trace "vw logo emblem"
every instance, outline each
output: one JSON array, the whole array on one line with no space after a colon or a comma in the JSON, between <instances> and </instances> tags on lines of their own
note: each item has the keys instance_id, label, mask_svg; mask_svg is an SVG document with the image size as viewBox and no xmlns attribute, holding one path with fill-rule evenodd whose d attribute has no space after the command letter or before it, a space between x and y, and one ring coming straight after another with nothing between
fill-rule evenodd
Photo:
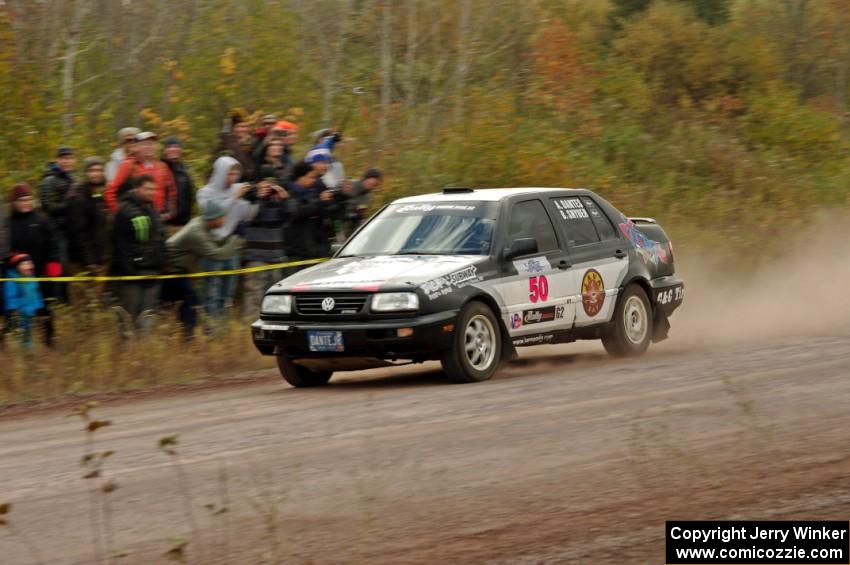
<instances>
[{"instance_id":1,"label":"vw logo emblem","mask_svg":"<svg viewBox=\"0 0 850 565\"><path fill-rule=\"evenodd\" d=\"M326 297L322 302L321 306L323 311L327 312L331 312L335 306L335 302L334 298L330 297Z\"/></svg>"}]
</instances>

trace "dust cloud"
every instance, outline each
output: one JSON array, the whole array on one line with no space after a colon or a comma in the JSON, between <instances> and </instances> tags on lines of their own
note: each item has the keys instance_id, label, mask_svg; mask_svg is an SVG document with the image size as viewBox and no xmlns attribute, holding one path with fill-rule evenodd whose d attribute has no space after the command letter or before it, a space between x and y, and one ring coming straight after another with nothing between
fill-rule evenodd
<instances>
[{"instance_id":1,"label":"dust cloud","mask_svg":"<svg viewBox=\"0 0 850 565\"><path fill-rule=\"evenodd\" d=\"M850 332L850 243L847 236L850 232L850 220L832 217L820 219L815 226L798 234L789 245L772 259L762 259L750 273L744 274L723 265L707 252L676 257L677 273L686 281L686 295L683 305L671 318L670 341L693 346L736 344L761 341L784 337L838 334Z\"/></svg>"}]
</instances>

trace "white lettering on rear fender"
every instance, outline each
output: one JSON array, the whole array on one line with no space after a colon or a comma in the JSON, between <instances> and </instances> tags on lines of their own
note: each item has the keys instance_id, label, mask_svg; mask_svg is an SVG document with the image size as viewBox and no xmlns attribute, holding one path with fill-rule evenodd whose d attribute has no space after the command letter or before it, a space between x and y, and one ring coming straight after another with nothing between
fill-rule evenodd
<instances>
[{"instance_id":1,"label":"white lettering on rear fender","mask_svg":"<svg viewBox=\"0 0 850 565\"><path fill-rule=\"evenodd\" d=\"M660 291L657 296L657 303L663 305L673 302L677 302L682 300L684 296L684 286L678 286Z\"/></svg>"}]
</instances>

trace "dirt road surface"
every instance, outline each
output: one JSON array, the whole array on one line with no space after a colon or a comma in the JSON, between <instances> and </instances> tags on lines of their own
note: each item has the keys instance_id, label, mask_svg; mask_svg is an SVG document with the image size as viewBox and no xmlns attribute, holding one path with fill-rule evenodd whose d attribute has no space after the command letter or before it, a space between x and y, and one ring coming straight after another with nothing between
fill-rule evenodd
<instances>
[{"instance_id":1,"label":"dirt road surface","mask_svg":"<svg viewBox=\"0 0 850 565\"><path fill-rule=\"evenodd\" d=\"M196 563L662 563L665 519L849 519L850 510L850 334L777 340L761 345L685 348L662 344L641 360L609 360L596 344L532 350L489 382L471 385L446 385L433 366L344 374L321 390L293 390L272 374L258 382L105 403L94 414L114 424L96 432L96 449L116 451L105 463L105 476L117 481L118 489L108 496L111 546L127 554L118 563L160 563L178 536L190 540L185 557ZM94 563L105 551L92 526L89 486L80 467L84 436L80 422L61 410L0 417L0 502L12 502L8 526L0 531L0 559L4 563ZM156 447L161 436L179 433L179 467ZM96 510L104 511L104 495L93 496Z\"/></svg>"}]
</instances>

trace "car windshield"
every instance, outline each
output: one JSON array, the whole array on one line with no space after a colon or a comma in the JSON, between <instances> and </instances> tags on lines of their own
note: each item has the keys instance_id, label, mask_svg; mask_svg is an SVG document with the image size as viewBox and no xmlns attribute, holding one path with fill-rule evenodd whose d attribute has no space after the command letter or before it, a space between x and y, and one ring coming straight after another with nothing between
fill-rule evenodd
<instances>
[{"instance_id":1,"label":"car windshield","mask_svg":"<svg viewBox=\"0 0 850 565\"><path fill-rule=\"evenodd\" d=\"M495 219L483 217L480 209L475 204L417 204L413 205L392 205L371 221L353 238L345 246L339 256L441 254L489 255L491 247Z\"/></svg>"}]
</instances>

